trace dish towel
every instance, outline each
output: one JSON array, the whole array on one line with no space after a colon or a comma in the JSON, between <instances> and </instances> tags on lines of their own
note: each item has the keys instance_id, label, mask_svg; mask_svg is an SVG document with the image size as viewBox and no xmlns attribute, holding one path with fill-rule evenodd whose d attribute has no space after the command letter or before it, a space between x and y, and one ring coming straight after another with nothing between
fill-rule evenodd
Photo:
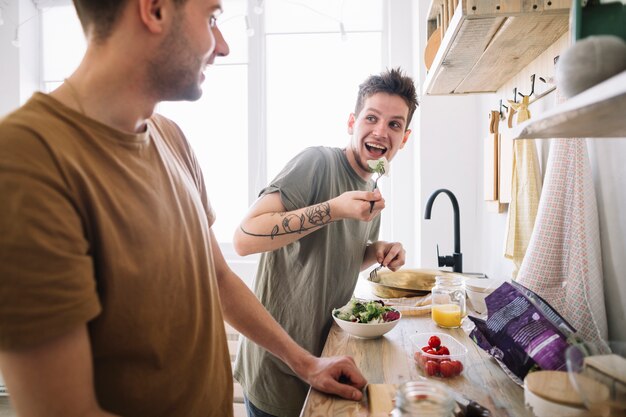
<instances>
[{"instance_id":1,"label":"dish towel","mask_svg":"<svg viewBox=\"0 0 626 417\"><path fill-rule=\"evenodd\" d=\"M550 147L542 197L540 202L534 231L524 260L516 280L537 293L549 303L576 329L581 337L588 341L606 340L608 334L603 288L603 278L598 213L596 198L585 139L552 139Z\"/></svg>"},{"instance_id":2,"label":"dish towel","mask_svg":"<svg viewBox=\"0 0 626 417\"><path fill-rule=\"evenodd\" d=\"M514 266L511 277L515 280L524 258L533 230L541 193L541 176L537 151L534 139L514 140L511 192L511 199L508 212L504 256L513 261ZM528 109L528 99L526 95L521 103L509 102L518 115L517 120L518 124L530 118L530 113Z\"/></svg>"}]
</instances>

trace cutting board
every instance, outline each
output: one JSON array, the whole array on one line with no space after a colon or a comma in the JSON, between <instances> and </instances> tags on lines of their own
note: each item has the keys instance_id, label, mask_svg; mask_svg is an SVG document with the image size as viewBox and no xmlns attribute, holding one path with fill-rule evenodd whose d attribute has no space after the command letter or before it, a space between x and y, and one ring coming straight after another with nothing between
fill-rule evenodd
<instances>
[{"instance_id":1,"label":"cutting board","mask_svg":"<svg viewBox=\"0 0 626 417\"><path fill-rule=\"evenodd\" d=\"M369 417L388 417L394 408L395 397L396 393L396 384L368 384L367 389L369 412Z\"/></svg>"},{"instance_id":2,"label":"cutting board","mask_svg":"<svg viewBox=\"0 0 626 417\"><path fill-rule=\"evenodd\" d=\"M442 32L442 28L438 27L431 35L427 41L424 53L424 59L425 65L427 70L429 70L433 62L439 48L441 44Z\"/></svg>"},{"instance_id":3,"label":"cutting board","mask_svg":"<svg viewBox=\"0 0 626 417\"><path fill-rule=\"evenodd\" d=\"M564 371L536 371L528 374L524 381L524 387L533 394L547 401L553 405L562 405L566 406L584 408L584 402L580 395L570 381L568 373ZM608 388L594 380L583 376L578 376L578 382L583 385L587 396L597 399L604 399L609 397Z\"/></svg>"},{"instance_id":4,"label":"cutting board","mask_svg":"<svg viewBox=\"0 0 626 417\"><path fill-rule=\"evenodd\" d=\"M511 203L511 187L513 167L513 140L510 131L507 131L499 135L499 167L498 171L499 175L498 184L499 187L498 192L498 196L500 203Z\"/></svg>"},{"instance_id":5,"label":"cutting board","mask_svg":"<svg viewBox=\"0 0 626 417\"><path fill-rule=\"evenodd\" d=\"M490 131L484 143L484 200L489 201L496 201L499 199L498 192L498 178L499 174L498 169L499 163L498 159L499 149L499 133L498 129L499 119L499 111L490 111Z\"/></svg>"}]
</instances>

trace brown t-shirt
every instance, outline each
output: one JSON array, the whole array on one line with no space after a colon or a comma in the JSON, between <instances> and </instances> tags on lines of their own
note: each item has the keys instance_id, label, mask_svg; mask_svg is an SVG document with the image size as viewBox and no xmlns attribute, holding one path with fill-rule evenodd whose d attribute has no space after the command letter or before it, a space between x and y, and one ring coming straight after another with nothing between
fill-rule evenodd
<instances>
[{"instance_id":1,"label":"brown t-shirt","mask_svg":"<svg viewBox=\"0 0 626 417\"><path fill-rule=\"evenodd\" d=\"M178 126L160 115L151 116L145 133L133 135L117 131L68 108L46 94L36 93L23 107L0 121L0 350L17 350L42 343L87 322L93 351L96 395L103 409L128 417L232 417L232 377L208 229L215 220L198 164Z\"/></svg>"}]
</instances>

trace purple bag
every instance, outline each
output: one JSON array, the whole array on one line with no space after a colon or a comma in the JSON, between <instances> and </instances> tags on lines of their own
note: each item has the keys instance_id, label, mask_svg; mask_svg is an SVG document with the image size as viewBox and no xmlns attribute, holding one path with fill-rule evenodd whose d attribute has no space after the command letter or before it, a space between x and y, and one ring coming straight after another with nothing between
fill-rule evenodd
<instances>
[{"instance_id":1,"label":"purple bag","mask_svg":"<svg viewBox=\"0 0 626 417\"><path fill-rule=\"evenodd\" d=\"M509 283L505 282L485 299L488 316L486 320L469 316L476 326L470 334L470 338L479 346L499 361L514 375L521 381L532 368L539 368L545 370L564 370L566 366L565 359L565 351L569 344L568 339L575 334L575 329L564 319L544 300L535 293L518 283Z\"/></svg>"}]
</instances>

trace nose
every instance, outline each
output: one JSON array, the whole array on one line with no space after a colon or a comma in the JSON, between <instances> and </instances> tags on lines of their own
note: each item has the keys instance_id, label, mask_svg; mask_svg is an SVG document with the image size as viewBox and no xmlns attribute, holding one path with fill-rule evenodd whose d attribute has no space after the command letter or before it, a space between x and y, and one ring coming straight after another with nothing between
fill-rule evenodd
<instances>
[{"instance_id":1,"label":"nose","mask_svg":"<svg viewBox=\"0 0 626 417\"><path fill-rule=\"evenodd\" d=\"M213 27L213 32L215 39L216 44L214 54L217 56L226 57L230 52L228 44L224 38L221 32L217 26Z\"/></svg>"},{"instance_id":2,"label":"nose","mask_svg":"<svg viewBox=\"0 0 626 417\"><path fill-rule=\"evenodd\" d=\"M387 127L385 122L381 120L375 126L373 131L373 135L376 137L386 137L387 133Z\"/></svg>"}]
</instances>

